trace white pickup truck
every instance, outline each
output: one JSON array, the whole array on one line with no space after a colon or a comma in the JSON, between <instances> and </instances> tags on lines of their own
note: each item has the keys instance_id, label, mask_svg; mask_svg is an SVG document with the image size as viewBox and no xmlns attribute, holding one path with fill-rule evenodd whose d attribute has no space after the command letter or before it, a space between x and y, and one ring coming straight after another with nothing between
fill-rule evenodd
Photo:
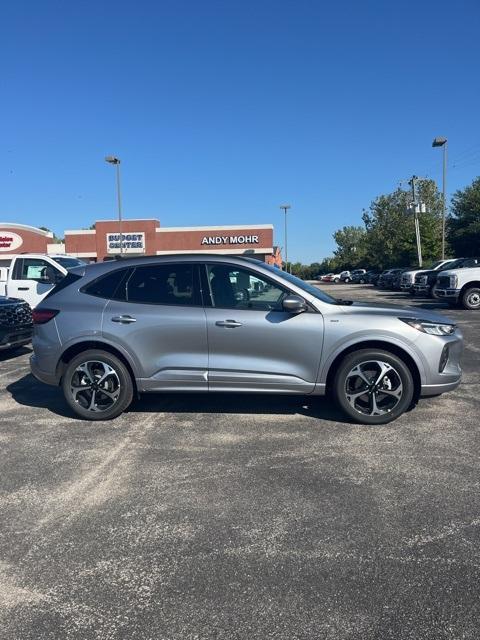
<instances>
[{"instance_id":1,"label":"white pickup truck","mask_svg":"<svg viewBox=\"0 0 480 640\"><path fill-rule=\"evenodd\" d=\"M445 300L451 304L459 303L464 309L473 310L480 310L480 261L478 261L479 266L442 271L438 277L434 291L435 297L441 300Z\"/></svg>"},{"instance_id":2,"label":"white pickup truck","mask_svg":"<svg viewBox=\"0 0 480 640\"><path fill-rule=\"evenodd\" d=\"M0 296L23 299L33 308L48 294L50 290L66 276L69 269L84 264L79 259L66 255L21 254L5 259L0 259Z\"/></svg>"}]
</instances>

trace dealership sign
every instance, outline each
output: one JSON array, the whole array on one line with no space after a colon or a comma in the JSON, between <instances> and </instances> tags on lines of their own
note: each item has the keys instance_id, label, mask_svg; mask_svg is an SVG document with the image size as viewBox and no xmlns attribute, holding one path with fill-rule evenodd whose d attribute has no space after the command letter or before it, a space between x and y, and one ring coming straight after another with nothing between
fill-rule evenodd
<instances>
[{"instance_id":1,"label":"dealership sign","mask_svg":"<svg viewBox=\"0 0 480 640\"><path fill-rule=\"evenodd\" d=\"M130 232L121 234L121 243L120 241L120 233L110 233L106 234L107 246L107 251L109 254L126 253L145 253L145 232Z\"/></svg>"},{"instance_id":2,"label":"dealership sign","mask_svg":"<svg viewBox=\"0 0 480 640\"><path fill-rule=\"evenodd\" d=\"M20 247L23 243L22 237L15 233L3 231L0 230L0 252L9 252L14 251Z\"/></svg>"},{"instance_id":3,"label":"dealership sign","mask_svg":"<svg viewBox=\"0 0 480 640\"><path fill-rule=\"evenodd\" d=\"M255 244L259 244L259 235L237 235L235 236L205 236L202 238L201 245L234 245Z\"/></svg>"}]
</instances>

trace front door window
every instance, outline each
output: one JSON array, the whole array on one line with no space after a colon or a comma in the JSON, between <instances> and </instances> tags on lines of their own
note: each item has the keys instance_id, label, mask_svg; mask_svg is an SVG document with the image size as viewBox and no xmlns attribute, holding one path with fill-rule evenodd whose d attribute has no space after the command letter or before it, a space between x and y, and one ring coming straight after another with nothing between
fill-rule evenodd
<instances>
[{"instance_id":1,"label":"front door window","mask_svg":"<svg viewBox=\"0 0 480 640\"><path fill-rule=\"evenodd\" d=\"M264 311L282 311L281 302L286 293L285 289L258 274L242 268L220 264L213 264L207 266L207 282L212 306L218 308Z\"/></svg>"}]
</instances>

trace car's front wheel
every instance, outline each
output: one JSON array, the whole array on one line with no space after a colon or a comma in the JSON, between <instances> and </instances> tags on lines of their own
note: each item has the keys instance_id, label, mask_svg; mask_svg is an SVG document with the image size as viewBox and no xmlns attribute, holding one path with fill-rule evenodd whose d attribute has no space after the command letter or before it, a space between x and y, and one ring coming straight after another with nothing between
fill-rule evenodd
<instances>
[{"instance_id":1,"label":"car's front wheel","mask_svg":"<svg viewBox=\"0 0 480 640\"><path fill-rule=\"evenodd\" d=\"M470 287L465 290L462 295L461 300L462 308L470 310L476 310L480 309L480 287Z\"/></svg>"},{"instance_id":2,"label":"car's front wheel","mask_svg":"<svg viewBox=\"0 0 480 640\"><path fill-rule=\"evenodd\" d=\"M94 420L108 420L116 417L128 408L133 398L133 384L131 376L125 364L116 356L101 350L88 350L76 356L69 362L62 378L62 387L66 401L76 414L85 419Z\"/></svg>"},{"instance_id":3,"label":"car's front wheel","mask_svg":"<svg viewBox=\"0 0 480 640\"><path fill-rule=\"evenodd\" d=\"M414 384L412 375L408 367L403 360L394 354L381 350L364 349L348 354L342 361L334 378L333 391L336 401L346 414L355 421L365 424L374 425L385 424L394 420L407 410L412 403L414 392Z\"/></svg>"}]
</instances>

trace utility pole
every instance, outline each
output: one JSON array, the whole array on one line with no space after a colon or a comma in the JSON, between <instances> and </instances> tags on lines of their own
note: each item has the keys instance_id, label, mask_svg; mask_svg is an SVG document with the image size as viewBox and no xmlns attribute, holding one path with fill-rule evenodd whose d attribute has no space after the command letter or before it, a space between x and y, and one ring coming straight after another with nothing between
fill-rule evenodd
<instances>
[{"instance_id":1,"label":"utility pole","mask_svg":"<svg viewBox=\"0 0 480 640\"><path fill-rule=\"evenodd\" d=\"M417 248L418 260L419 267L422 267L423 263L420 232L419 219L418 215L421 209L421 205L417 203L416 196L416 182L419 178L417 176L413 175L409 183L412 189L412 207L413 211L415 228Z\"/></svg>"},{"instance_id":2,"label":"utility pole","mask_svg":"<svg viewBox=\"0 0 480 640\"><path fill-rule=\"evenodd\" d=\"M117 191L118 213L118 220L120 244L120 254L123 254L123 245L122 222L122 213L121 198L120 175L120 164L121 162L119 158L114 156L106 156L105 159L106 162L115 166L116 168L116 179Z\"/></svg>"},{"instance_id":3,"label":"utility pole","mask_svg":"<svg viewBox=\"0 0 480 640\"><path fill-rule=\"evenodd\" d=\"M443 147L443 183L442 188L443 196L442 219L442 259L445 259L445 242L446 220L446 191L447 169L447 150L448 142L447 138L443 137L437 137L433 140L432 147Z\"/></svg>"},{"instance_id":4,"label":"utility pole","mask_svg":"<svg viewBox=\"0 0 480 640\"><path fill-rule=\"evenodd\" d=\"M284 220L284 234L285 256L285 269L287 272L289 271L288 266L288 256L287 233L287 212L291 207L291 205L287 204L283 205L279 207L284 210L285 217Z\"/></svg>"}]
</instances>

